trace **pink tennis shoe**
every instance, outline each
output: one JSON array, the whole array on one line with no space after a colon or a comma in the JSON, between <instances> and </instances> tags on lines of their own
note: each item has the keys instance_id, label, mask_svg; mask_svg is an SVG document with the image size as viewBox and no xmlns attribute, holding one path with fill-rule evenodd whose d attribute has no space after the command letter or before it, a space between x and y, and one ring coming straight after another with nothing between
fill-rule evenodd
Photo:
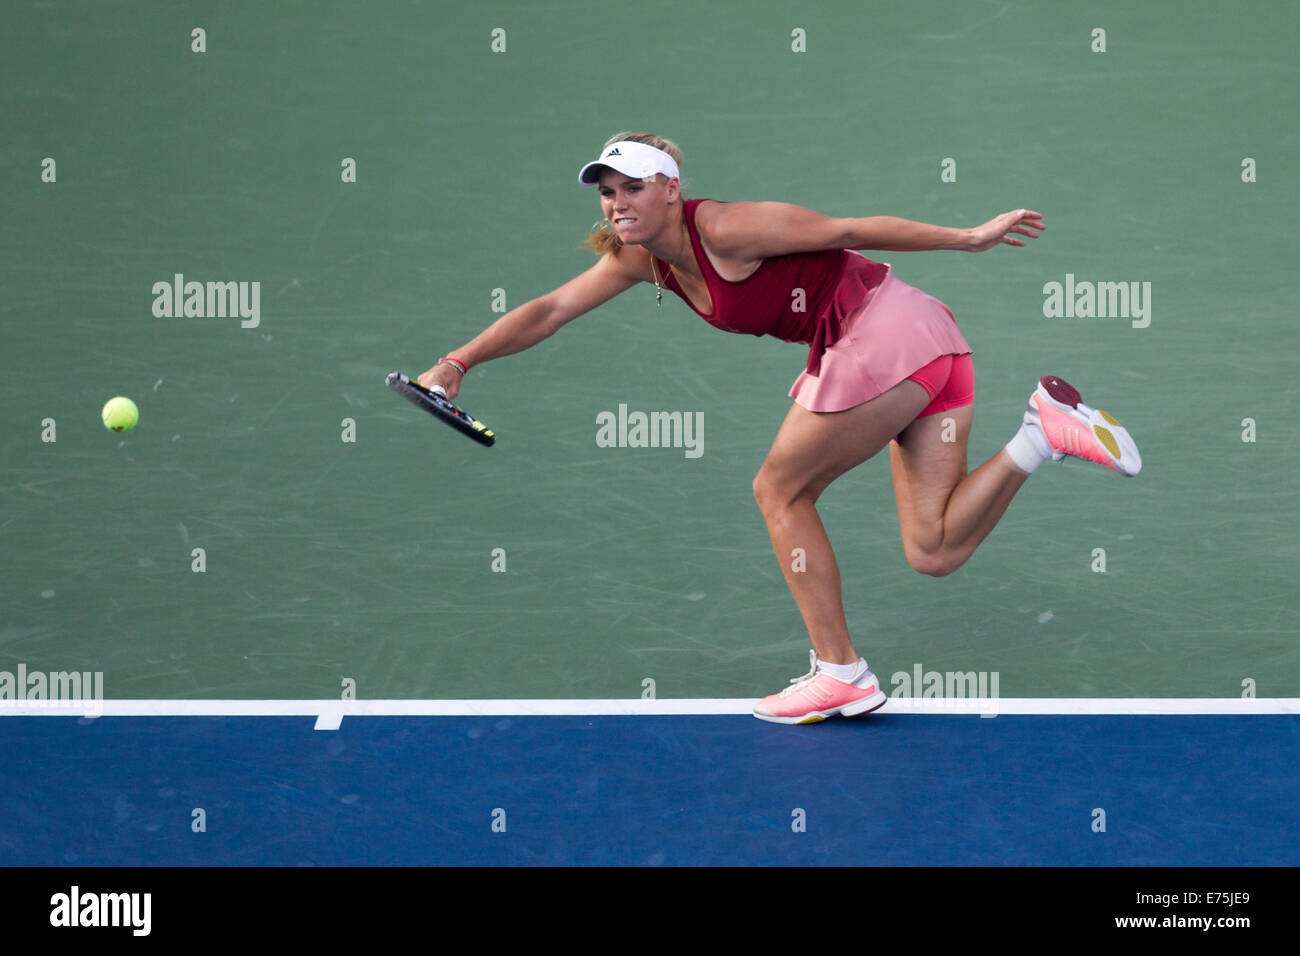
<instances>
[{"instance_id":1,"label":"pink tennis shoe","mask_svg":"<svg viewBox=\"0 0 1300 956\"><path fill-rule=\"evenodd\" d=\"M887 702L888 697L880 688L876 675L870 671L865 660L859 659L851 681L844 681L818 671L818 660L814 649L810 654L811 671L791 681L791 686L758 702L753 709L754 716L766 721L790 724L803 724L817 722L836 715L855 716L876 710Z\"/></svg>"},{"instance_id":2,"label":"pink tennis shoe","mask_svg":"<svg viewBox=\"0 0 1300 956\"><path fill-rule=\"evenodd\" d=\"M1139 473L1142 463L1136 444L1125 428L1106 412L1082 404L1080 392L1057 376L1048 375L1042 377L1036 390L1030 397L1024 419L1026 426L1036 427L1052 448L1052 460L1060 460L1068 455L1085 459L1105 466L1123 475L1131 477Z\"/></svg>"}]
</instances>

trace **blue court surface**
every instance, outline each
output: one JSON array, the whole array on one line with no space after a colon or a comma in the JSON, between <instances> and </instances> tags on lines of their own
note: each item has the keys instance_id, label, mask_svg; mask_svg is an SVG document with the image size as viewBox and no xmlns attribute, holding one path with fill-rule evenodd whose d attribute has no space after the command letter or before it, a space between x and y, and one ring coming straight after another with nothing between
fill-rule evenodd
<instances>
[{"instance_id":1,"label":"blue court surface","mask_svg":"<svg viewBox=\"0 0 1300 956\"><path fill-rule=\"evenodd\" d=\"M38 717L3 721L0 745L0 861L10 866L261 865L825 865L1290 866L1300 862L1295 796L1300 786L1300 715L1000 716L882 714L803 727L776 727L745 716L348 717L337 730L317 731L310 717Z\"/></svg>"}]
</instances>

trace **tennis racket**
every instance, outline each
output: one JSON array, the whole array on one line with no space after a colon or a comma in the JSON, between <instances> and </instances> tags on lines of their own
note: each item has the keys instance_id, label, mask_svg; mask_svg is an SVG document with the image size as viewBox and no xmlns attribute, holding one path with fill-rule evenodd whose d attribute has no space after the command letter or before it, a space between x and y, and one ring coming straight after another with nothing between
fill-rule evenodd
<instances>
[{"instance_id":1,"label":"tennis racket","mask_svg":"<svg viewBox=\"0 0 1300 956\"><path fill-rule=\"evenodd\" d=\"M430 390L395 370L386 377L386 384L397 393L449 425L483 445L490 446L495 442L494 432L479 421L451 402L440 387Z\"/></svg>"}]
</instances>

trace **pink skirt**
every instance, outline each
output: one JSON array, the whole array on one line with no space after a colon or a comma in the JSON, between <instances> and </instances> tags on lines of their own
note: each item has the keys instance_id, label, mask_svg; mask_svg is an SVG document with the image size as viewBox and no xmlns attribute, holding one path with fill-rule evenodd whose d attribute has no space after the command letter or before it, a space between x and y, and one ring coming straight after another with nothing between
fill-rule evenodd
<instances>
[{"instance_id":1,"label":"pink skirt","mask_svg":"<svg viewBox=\"0 0 1300 956\"><path fill-rule=\"evenodd\" d=\"M817 376L804 371L793 384L789 394L800 406L817 413L845 410L875 398L941 356L968 354L972 352L958 327L953 314L943 302L897 279L891 268L882 283L870 292L860 306L844 318L837 342L823 353Z\"/></svg>"}]
</instances>

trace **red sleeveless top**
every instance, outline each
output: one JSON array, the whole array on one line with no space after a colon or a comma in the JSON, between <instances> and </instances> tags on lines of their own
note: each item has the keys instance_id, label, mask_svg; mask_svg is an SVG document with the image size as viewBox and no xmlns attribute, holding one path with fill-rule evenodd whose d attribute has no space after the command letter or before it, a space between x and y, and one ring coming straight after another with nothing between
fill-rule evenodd
<instances>
[{"instance_id":1,"label":"red sleeveless top","mask_svg":"<svg viewBox=\"0 0 1300 956\"><path fill-rule=\"evenodd\" d=\"M842 320L858 308L868 295L888 275L889 267L844 249L788 254L764 259L754 273L738 283L720 277L703 251L695 221L696 207L706 199L685 200L683 211L695 258L703 275L713 307L712 314L703 314L693 305L665 261L654 259L665 286L673 291L706 321L723 331L760 336L771 335L785 341L811 345L807 369L810 375L818 375L822 353L839 339Z\"/></svg>"}]
</instances>

